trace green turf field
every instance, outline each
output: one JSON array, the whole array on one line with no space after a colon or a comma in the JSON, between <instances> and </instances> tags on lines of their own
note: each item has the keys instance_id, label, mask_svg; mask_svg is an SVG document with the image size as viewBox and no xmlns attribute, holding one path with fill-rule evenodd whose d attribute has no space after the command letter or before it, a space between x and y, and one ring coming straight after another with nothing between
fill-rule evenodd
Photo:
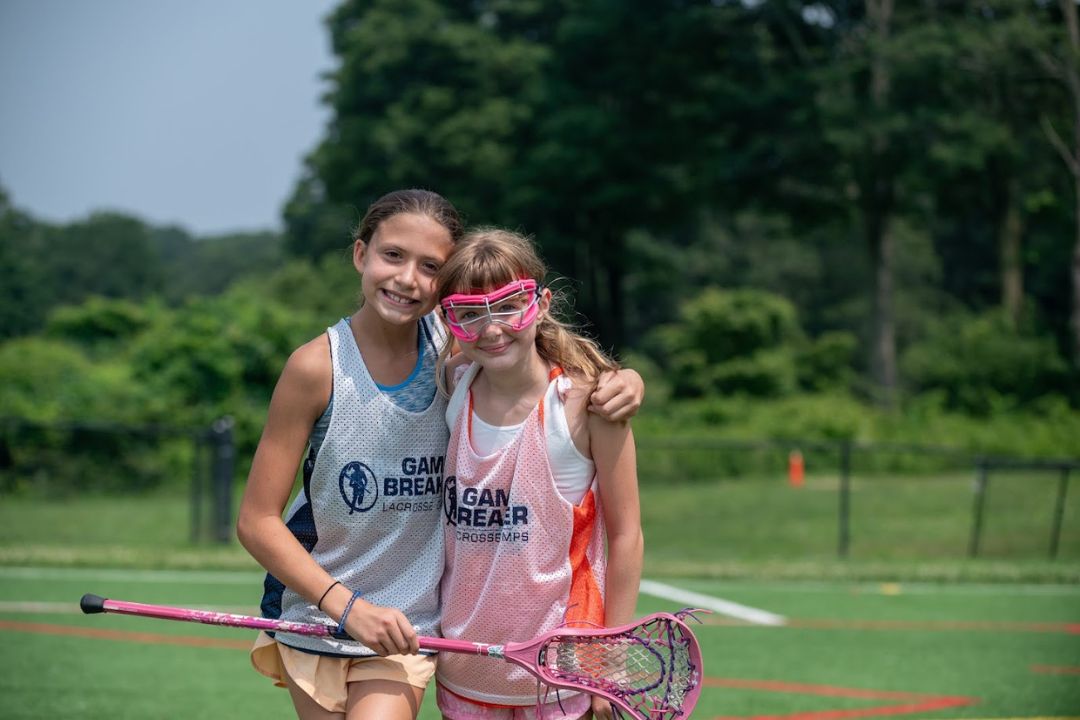
<instances>
[{"instance_id":1,"label":"green turf field","mask_svg":"<svg viewBox=\"0 0 1080 720\"><path fill-rule=\"evenodd\" d=\"M850 717L993 718L1080 716L1080 491L1069 494L1058 558L1046 557L1054 487L1047 477L995 476L987 499L983 557L966 559L973 496L970 476L856 478L853 488L851 558L836 559L836 477L811 475L802 489L789 488L783 477L642 486L642 512L646 543L646 576L689 591L777 613L788 619L783 627L760 627L713 614L698 631L706 656L706 687L694 718L785 717L791 720L831 720ZM188 498L168 493L133 497L71 497L59 500L7 497L0 504L0 693L3 718L292 718L288 696L250 669L246 653L252 632L111 615L81 616L75 606L85 591L129 600L256 613L262 574L239 545L191 545ZM639 612L679 609L689 603L642 595ZM428 697L422 718L438 718Z\"/></svg>"},{"instance_id":2,"label":"green turf field","mask_svg":"<svg viewBox=\"0 0 1080 720\"><path fill-rule=\"evenodd\" d=\"M715 613L696 629L704 650L706 686L694 718L777 716L803 720L850 717L961 718L1080 716L1080 587L1073 585L1023 585L722 581L667 581L669 585L785 616L785 627L759 627ZM173 718L292 717L288 696L250 669L245 649L253 634L249 631L110 615L82 616L75 605L84 591L129 600L254 612L259 590L258 572L150 571L0 567L0 627L5 649L0 658L0 693L6 718ZM639 612L679 609L683 603L642 594ZM428 697L421 718L438 718Z\"/></svg>"}]
</instances>

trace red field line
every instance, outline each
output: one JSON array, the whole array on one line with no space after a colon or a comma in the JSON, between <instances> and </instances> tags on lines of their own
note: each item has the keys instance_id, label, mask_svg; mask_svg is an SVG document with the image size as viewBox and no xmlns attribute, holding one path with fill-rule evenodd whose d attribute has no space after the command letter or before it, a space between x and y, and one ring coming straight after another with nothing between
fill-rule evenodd
<instances>
[{"instance_id":1,"label":"red field line","mask_svg":"<svg viewBox=\"0 0 1080 720\"><path fill-rule=\"evenodd\" d=\"M1011 622L1007 621L953 621L863 620L824 619L797 619L789 618L784 625L768 627L807 629L838 630L851 630L952 631L1022 632L1080 634L1080 623ZM705 617L702 622L709 625L732 626L751 626L747 622L734 619L718 617Z\"/></svg>"},{"instance_id":2,"label":"red field line","mask_svg":"<svg viewBox=\"0 0 1080 720\"><path fill-rule=\"evenodd\" d=\"M1048 674L1073 675L1080 675L1080 667L1059 666L1037 665L1033 665L1030 672Z\"/></svg>"},{"instance_id":3,"label":"red field line","mask_svg":"<svg viewBox=\"0 0 1080 720\"><path fill-rule=\"evenodd\" d=\"M979 699L962 696L938 696L907 692L865 689L813 684L763 680L749 680L725 678L705 678L703 682L705 686L756 690L828 697L838 697L877 700L895 700L908 701L898 704L875 705L859 708L800 712L781 715L767 715L750 717L718 716L712 720L839 720L850 718L901 715L939 710L976 704Z\"/></svg>"},{"instance_id":4,"label":"red field line","mask_svg":"<svg viewBox=\"0 0 1080 720\"><path fill-rule=\"evenodd\" d=\"M197 647L206 647L232 649L251 649L253 640L231 640L205 637L170 635L154 633L127 631L52 624L0 620L0 631L11 631L132 642L168 644Z\"/></svg>"}]
</instances>

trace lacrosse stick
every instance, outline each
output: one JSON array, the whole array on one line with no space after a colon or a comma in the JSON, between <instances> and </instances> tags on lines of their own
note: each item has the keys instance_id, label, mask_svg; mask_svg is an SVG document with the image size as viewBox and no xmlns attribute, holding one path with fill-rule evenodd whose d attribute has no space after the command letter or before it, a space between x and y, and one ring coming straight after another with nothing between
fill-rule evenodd
<instances>
[{"instance_id":1,"label":"lacrosse stick","mask_svg":"<svg viewBox=\"0 0 1080 720\"><path fill-rule=\"evenodd\" d=\"M497 658L520 665L546 685L581 691L603 697L638 720L681 720L689 717L701 691L702 661L697 639L683 621L692 611L683 611L676 614L656 613L622 627L593 629L557 628L526 642L513 642L502 645L420 636L419 643L421 649L480 655ZM112 613L341 639L353 639L337 632L335 625L293 622L235 614L113 600L86 593L79 604L84 613Z\"/></svg>"}]
</instances>

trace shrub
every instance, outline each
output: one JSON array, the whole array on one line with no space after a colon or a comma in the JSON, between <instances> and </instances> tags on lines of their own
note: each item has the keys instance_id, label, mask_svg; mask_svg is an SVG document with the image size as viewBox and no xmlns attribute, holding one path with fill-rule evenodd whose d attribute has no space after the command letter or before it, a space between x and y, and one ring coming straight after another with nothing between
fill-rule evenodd
<instances>
[{"instance_id":1,"label":"shrub","mask_svg":"<svg viewBox=\"0 0 1080 720\"><path fill-rule=\"evenodd\" d=\"M796 366L799 388L811 391L840 390L850 389L857 377L852 365L858 343L856 336L849 332L834 331L824 333L819 337L801 344L797 351Z\"/></svg>"},{"instance_id":2,"label":"shrub","mask_svg":"<svg viewBox=\"0 0 1080 720\"><path fill-rule=\"evenodd\" d=\"M713 286L681 306L678 322L659 328L650 336L647 346L658 363L670 372L673 392L676 397L699 397L719 393L742 393L754 396L780 396L792 392L796 386L794 346L803 339L793 305L783 297L756 290L722 290Z\"/></svg>"},{"instance_id":3,"label":"shrub","mask_svg":"<svg viewBox=\"0 0 1080 720\"><path fill-rule=\"evenodd\" d=\"M88 348L129 340L148 327L152 322L151 318L156 306L135 303L129 300L92 297L80 305L60 307L52 311L46 325L45 333L46 337L73 342Z\"/></svg>"},{"instance_id":4,"label":"shrub","mask_svg":"<svg viewBox=\"0 0 1080 720\"><path fill-rule=\"evenodd\" d=\"M1068 366L1059 354L1052 338L1023 329L1014 329L1003 313L994 312L976 316L956 316L947 318L932 329L926 338L907 349L900 360L903 376L916 393L936 392L945 400L945 407L984 416L1014 407L1026 407L1043 396L1060 393L1068 381Z\"/></svg>"}]
</instances>

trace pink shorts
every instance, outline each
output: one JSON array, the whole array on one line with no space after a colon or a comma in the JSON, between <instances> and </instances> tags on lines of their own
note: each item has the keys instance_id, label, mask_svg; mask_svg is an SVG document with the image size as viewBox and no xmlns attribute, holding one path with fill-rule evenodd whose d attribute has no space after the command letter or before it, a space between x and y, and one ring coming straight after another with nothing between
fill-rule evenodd
<instances>
[{"instance_id":1,"label":"pink shorts","mask_svg":"<svg viewBox=\"0 0 1080 720\"><path fill-rule=\"evenodd\" d=\"M591 696L579 693L563 697L560 704L558 699L541 705L517 706L511 707L485 704L469 700L451 692L439 684L436 693L437 705L443 716L449 720L577 720L591 709ZM552 690L548 698L554 698L556 691Z\"/></svg>"}]
</instances>

